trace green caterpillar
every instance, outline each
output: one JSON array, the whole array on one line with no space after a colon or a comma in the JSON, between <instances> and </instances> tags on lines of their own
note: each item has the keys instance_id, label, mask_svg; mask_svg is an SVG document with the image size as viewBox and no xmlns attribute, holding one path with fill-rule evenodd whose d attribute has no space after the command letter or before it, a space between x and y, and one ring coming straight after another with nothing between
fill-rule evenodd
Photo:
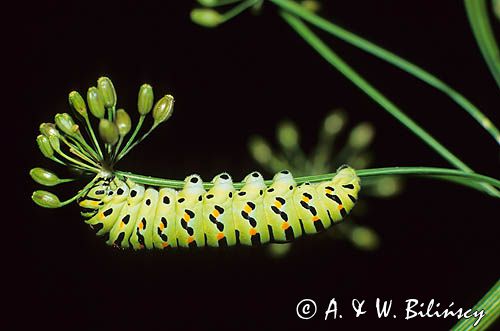
<instances>
[{"instance_id":1,"label":"green caterpillar","mask_svg":"<svg viewBox=\"0 0 500 331\"><path fill-rule=\"evenodd\" d=\"M159 124L169 118L173 109L173 97L167 95L157 102L153 110L154 123L151 129L132 145L145 117L153 107L152 90L149 85L143 85L139 93L138 107L140 115L139 124L120 153L120 146L131 128L129 115L123 110L115 111L116 97L112 83L107 77L98 79L98 88L90 88L86 99L92 114L100 119L99 132L104 144L104 154L96 140L87 115L85 104L77 92L70 93L70 103L88 126L89 136L93 138L94 149L87 143L68 114L56 114L56 125L46 123L41 125L42 135L36 138L42 153L54 161L97 174L91 182L73 198L61 203L54 194L44 191L35 191L32 198L39 205L50 208L59 207L76 200L83 209L81 213L85 220L99 236L108 235L107 244L123 248L142 249L209 246L258 245L270 242L286 242L305 234L312 234L322 231L343 219L355 205L360 187L360 180L353 169L348 166L342 166L331 180L317 183L304 183L298 187L290 171L285 170L276 174L271 184L267 187L261 174L255 171L246 176L239 190L235 189L231 177L226 173L218 174L206 190L199 175L191 175L185 179L181 190L175 190L179 183L165 180L163 185L139 175L146 187L121 172L114 171L114 164L147 135ZM35 181L50 186L67 181L44 169L36 168L30 172ZM69 156L60 148L65 144L78 159ZM107 110L108 119L103 118Z\"/></svg>"}]
</instances>

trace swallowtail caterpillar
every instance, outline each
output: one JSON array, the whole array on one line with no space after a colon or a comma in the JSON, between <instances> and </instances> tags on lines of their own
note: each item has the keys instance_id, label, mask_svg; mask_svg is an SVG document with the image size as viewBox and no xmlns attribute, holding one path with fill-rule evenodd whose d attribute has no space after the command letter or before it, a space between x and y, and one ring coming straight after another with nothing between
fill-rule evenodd
<instances>
[{"instance_id":1,"label":"swallowtail caterpillar","mask_svg":"<svg viewBox=\"0 0 500 331\"><path fill-rule=\"evenodd\" d=\"M88 88L86 103L78 92L69 93L69 102L86 131L85 137L71 116L66 113L55 115L55 124L45 123L41 124L37 143L43 155L60 164L76 168L84 172L94 174L94 178L72 198L61 202L56 195L46 191L34 191L32 198L40 207L59 208L76 200L82 209L81 214L99 236L107 236L107 244L123 248L143 249L185 247L248 245L256 245L271 242L286 242L305 234L317 233L341 221L355 205L360 187L360 180L355 171L348 166L341 166L331 180L297 185L290 171L284 170L276 174L272 180L265 182L260 173L252 172L240 183L234 183L227 173L218 174L210 184L204 184L199 175L190 175L183 182L142 176L115 170L115 164L160 124L170 118L173 110L174 98L170 95L165 95L154 104L152 87L146 84L141 86L138 97L139 122L129 138L125 139L132 129L130 116L122 109L116 109L116 92L110 79L102 76L97 82L97 87ZM33 168L29 174L35 181L46 186L51 186L72 180L62 179L50 171L40 168ZM138 139L137 136L146 116L151 113L153 118L152 127ZM99 141L91 124L87 108L99 121Z\"/></svg>"}]
</instances>

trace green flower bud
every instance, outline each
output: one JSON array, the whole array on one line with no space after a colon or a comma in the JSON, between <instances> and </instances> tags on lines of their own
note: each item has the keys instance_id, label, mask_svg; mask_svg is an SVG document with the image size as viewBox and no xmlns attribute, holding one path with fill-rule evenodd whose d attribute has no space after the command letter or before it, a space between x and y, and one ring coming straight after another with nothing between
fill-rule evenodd
<instances>
[{"instance_id":1,"label":"green flower bud","mask_svg":"<svg viewBox=\"0 0 500 331\"><path fill-rule=\"evenodd\" d=\"M45 169L37 167L38 168L35 168L31 169L29 173L33 180L38 183L47 186L54 186L62 182L57 175Z\"/></svg>"},{"instance_id":2,"label":"green flower bud","mask_svg":"<svg viewBox=\"0 0 500 331\"><path fill-rule=\"evenodd\" d=\"M206 8L197 8L192 10L190 15L193 22L202 26L211 28L217 26L223 22L223 16L215 10Z\"/></svg>"},{"instance_id":3,"label":"green flower bud","mask_svg":"<svg viewBox=\"0 0 500 331\"><path fill-rule=\"evenodd\" d=\"M56 124L50 123L42 123L39 128L40 132L48 138L52 136L59 137L60 135L60 134L55 125Z\"/></svg>"},{"instance_id":4,"label":"green flower bud","mask_svg":"<svg viewBox=\"0 0 500 331\"><path fill-rule=\"evenodd\" d=\"M86 107L85 102L80 94L76 91L72 91L69 95L69 102L73 109L84 118L88 118L87 108Z\"/></svg>"},{"instance_id":5,"label":"green flower bud","mask_svg":"<svg viewBox=\"0 0 500 331\"><path fill-rule=\"evenodd\" d=\"M116 105L117 97L116 92L111 80L107 77L100 77L97 82L98 88L105 106L106 107L110 108L111 107L115 107Z\"/></svg>"},{"instance_id":6,"label":"green flower bud","mask_svg":"<svg viewBox=\"0 0 500 331\"><path fill-rule=\"evenodd\" d=\"M159 100L158 101L155 106L153 110L154 126L156 126L165 121L169 119L173 113L174 99L172 95L165 95L164 97Z\"/></svg>"},{"instance_id":7,"label":"green flower bud","mask_svg":"<svg viewBox=\"0 0 500 331\"><path fill-rule=\"evenodd\" d=\"M96 117L101 119L104 118L105 112L104 102L101 94L99 91L96 87L91 87L88 89L87 96L87 102L90 110L92 114Z\"/></svg>"},{"instance_id":8,"label":"green flower bud","mask_svg":"<svg viewBox=\"0 0 500 331\"><path fill-rule=\"evenodd\" d=\"M148 84L143 84L140 88L138 96L138 110L141 115L145 115L149 113L151 110L153 105L154 99L153 91L152 87Z\"/></svg>"},{"instance_id":9,"label":"green flower bud","mask_svg":"<svg viewBox=\"0 0 500 331\"><path fill-rule=\"evenodd\" d=\"M73 137L78 135L79 131L79 129L78 125L76 125L74 121L70 115L66 113L61 113L63 114L56 114L55 117L55 122L58 128L66 134Z\"/></svg>"},{"instance_id":10,"label":"green flower bud","mask_svg":"<svg viewBox=\"0 0 500 331\"><path fill-rule=\"evenodd\" d=\"M301 3L302 6L306 9L312 12L317 12L321 9L321 5L318 1L312 0L303 0Z\"/></svg>"},{"instance_id":11,"label":"green flower bud","mask_svg":"<svg viewBox=\"0 0 500 331\"><path fill-rule=\"evenodd\" d=\"M118 109L116 113L115 123L118 129L119 135L123 137L124 136L131 130L131 121L130 117L127 112L123 109Z\"/></svg>"},{"instance_id":12,"label":"green flower bud","mask_svg":"<svg viewBox=\"0 0 500 331\"><path fill-rule=\"evenodd\" d=\"M361 149L367 147L372 141L374 137L375 133L375 128L369 123L365 122L359 124L354 128L352 130L349 136L348 143L352 148Z\"/></svg>"},{"instance_id":13,"label":"green flower bud","mask_svg":"<svg viewBox=\"0 0 500 331\"><path fill-rule=\"evenodd\" d=\"M99 125L99 132L100 136L105 143L112 145L116 144L119 138L119 132L117 126L112 122L106 119L101 119Z\"/></svg>"},{"instance_id":14,"label":"green flower bud","mask_svg":"<svg viewBox=\"0 0 500 331\"><path fill-rule=\"evenodd\" d=\"M259 136L255 136L250 139L249 148L252 155L255 160L261 164L269 164L271 160L272 156L272 152L271 148L268 144L263 138Z\"/></svg>"},{"instance_id":15,"label":"green flower bud","mask_svg":"<svg viewBox=\"0 0 500 331\"><path fill-rule=\"evenodd\" d=\"M50 144L49 139L45 136L41 134L39 135L38 135L36 140L39 148L43 155L48 158L52 158L54 152Z\"/></svg>"},{"instance_id":16,"label":"green flower bud","mask_svg":"<svg viewBox=\"0 0 500 331\"><path fill-rule=\"evenodd\" d=\"M38 190L32 193L32 200L38 205L45 208L57 208L62 207L62 205L58 197L52 193L46 191L40 190Z\"/></svg>"},{"instance_id":17,"label":"green flower bud","mask_svg":"<svg viewBox=\"0 0 500 331\"><path fill-rule=\"evenodd\" d=\"M57 151L60 151L60 144L59 137L54 135L50 136L49 135L48 139L52 148Z\"/></svg>"},{"instance_id":18,"label":"green flower bud","mask_svg":"<svg viewBox=\"0 0 500 331\"><path fill-rule=\"evenodd\" d=\"M291 149L297 146L299 142L299 133L294 123L289 121L285 121L280 123L277 129L277 136L278 140L282 146L286 149Z\"/></svg>"}]
</instances>

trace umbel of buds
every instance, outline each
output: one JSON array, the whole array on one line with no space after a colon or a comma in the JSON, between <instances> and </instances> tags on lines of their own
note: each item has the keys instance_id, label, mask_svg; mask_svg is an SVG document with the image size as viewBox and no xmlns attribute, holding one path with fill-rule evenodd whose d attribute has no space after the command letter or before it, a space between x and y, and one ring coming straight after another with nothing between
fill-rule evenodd
<instances>
[{"instance_id":1,"label":"umbel of buds","mask_svg":"<svg viewBox=\"0 0 500 331\"><path fill-rule=\"evenodd\" d=\"M44 156L58 163L83 173L93 173L100 174L104 171L113 171L114 165L144 139L161 123L169 119L173 111L174 98L170 95L165 95L155 103L152 86L144 83L139 90L137 105L140 117L134 129L130 115L123 109L116 109L117 95L111 79L101 76L97 81L97 85L89 88L86 95L86 100L76 91L69 92L68 99L71 108L76 112L71 115L67 113L59 113L54 116L54 123L42 123L39 128L41 133L36 139L38 147ZM90 184L71 198L61 202L57 196L52 193L43 190L35 191L32 196L33 201L42 207L51 208L57 208L65 205L77 199L87 192ZM53 186L74 180L70 178L59 178L54 172L38 167L32 169L29 173L32 179L39 184L47 186ZM151 113L153 121L152 126L145 132L141 132L142 125L152 123L146 116ZM93 125L94 121L89 118L88 112L98 119L98 132ZM82 123L83 131L78 124L78 121ZM128 140L123 139L129 134Z\"/></svg>"}]
</instances>

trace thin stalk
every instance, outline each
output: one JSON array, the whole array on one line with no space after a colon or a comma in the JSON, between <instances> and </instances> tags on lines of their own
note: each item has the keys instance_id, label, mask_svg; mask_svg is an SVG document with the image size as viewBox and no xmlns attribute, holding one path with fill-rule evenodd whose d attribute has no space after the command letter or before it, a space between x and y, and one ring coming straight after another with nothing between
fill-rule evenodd
<instances>
[{"instance_id":1,"label":"thin stalk","mask_svg":"<svg viewBox=\"0 0 500 331\"><path fill-rule=\"evenodd\" d=\"M86 155L84 153L78 146L76 146L68 141L64 136L61 136L61 140L69 147L70 154L71 153L77 156L83 160L97 167L101 167L99 165Z\"/></svg>"},{"instance_id":2,"label":"thin stalk","mask_svg":"<svg viewBox=\"0 0 500 331\"><path fill-rule=\"evenodd\" d=\"M452 329L452 331L470 331L468 330L481 331L486 330L500 315L500 278L487 293L483 297L472 309L472 311L479 311L484 310L485 314L480 323L475 326L474 325L477 319L470 318L468 319L461 319Z\"/></svg>"},{"instance_id":3,"label":"thin stalk","mask_svg":"<svg viewBox=\"0 0 500 331\"><path fill-rule=\"evenodd\" d=\"M121 146L123 142L124 136L122 136L120 135L118 143L114 146L111 157L110 159L112 164L116 163L115 162L116 157L118 152L119 151Z\"/></svg>"},{"instance_id":4,"label":"thin stalk","mask_svg":"<svg viewBox=\"0 0 500 331\"><path fill-rule=\"evenodd\" d=\"M497 84L500 88L500 52L491 27L488 15L486 1L484 0L464 0L465 7L471 28L481 52L488 66L491 73Z\"/></svg>"},{"instance_id":5,"label":"thin stalk","mask_svg":"<svg viewBox=\"0 0 500 331\"><path fill-rule=\"evenodd\" d=\"M124 149L117 159L117 162L127 154L135 147L147 137L156 127L157 126L154 126L151 128L143 135L132 144L128 149L129 150L125 150L125 147Z\"/></svg>"},{"instance_id":6,"label":"thin stalk","mask_svg":"<svg viewBox=\"0 0 500 331\"><path fill-rule=\"evenodd\" d=\"M470 173L459 170L442 168L428 167L389 167L385 168L378 168L358 170L355 173L362 179L372 177L394 175L408 175L426 177L432 178L436 176L441 176L445 180L447 177L465 179L476 182L484 182L496 187L500 188L500 180L476 173ZM163 187L168 187L178 189L184 188L184 182L180 180L165 179L148 176L122 171L115 171L115 174L121 178L128 178L137 183L142 184ZM305 183L305 182L314 183L330 180L335 176L335 173L330 173L319 175L298 177L294 179L298 185ZM243 187L244 183L237 181L234 185L235 189L239 189ZM213 183L203 183L206 189L213 187ZM267 180L265 185L270 185L273 180ZM460 181L455 183L463 184ZM500 198L500 194L495 196Z\"/></svg>"},{"instance_id":7,"label":"thin stalk","mask_svg":"<svg viewBox=\"0 0 500 331\"><path fill-rule=\"evenodd\" d=\"M405 71L447 95L450 98L459 105L483 127L489 134L493 136L497 143L500 144L500 132L488 117L484 114L466 98L458 92L430 73L416 65L381 47L329 21L324 19L294 2L289 0L269 0L274 4L287 11L296 15L315 26L354 46L383 60ZM472 3L477 0L471 0Z\"/></svg>"},{"instance_id":8,"label":"thin stalk","mask_svg":"<svg viewBox=\"0 0 500 331\"><path fill-rule=\"evenodd\" d=\"M129 146L130 146L137 135L139 131L142 126L145 119L145 115L141 115L139 119L138 123L133 133L130 137L126 144L122 150L118 155L117 160L118 161L125 155L128 153Z\"/></svg>"},{"instance_id":9,"label":"thin stalk","mask_svg":"<svg viewBox=\"0 0 500 331\"><path fill-rule=\"evenodd\" d=\"M92 126L88 117L85 117L86 124L88 128L94 145L97 150L99 155L101 159L103 159L103 155L101 150L97 139L93 130Z\"/></svg>"},{"instance_id":10,"label":"thin stalk","mask_svg":"<svg viewBox=\"0 0 500 331\"><path fill-rule=\"evenodd\" d=\"M50 159L55 162L60 164L66 166L66 163L62 161L54 156L53 155Z\"/></svg>"},{"instance_id":11,"label":"thin stalk","mask_svg":"<svg viewBox=\"0 0 500 331\"><path fill-rule=\"evenodd\" d=\"M77 149L71 148L70 147L69 151L76 156L98 168L100 167L100 165L96 163L89 159L79 151Z\"/></svg>"},{"instance_id":12,"label":"thin stalk","mask_svg":"<svg viewBox=\"0 0 500 331\"><path fill-rule=\"evenodd\" d=\"M74 146L82 153L86 155L89 158L96 162L98 162L98 159L97 154L93 153L90 152L82 143L81 139L79 140L76 138L69 136L65 136L65 138L67 138L73 143L77 146Z\"/></svg>"},{"instance_id":13,"label":"thin stalk","mask_svg":"<svg viewBox=\"0 0 500 331\"><path fill-rule=\"evenodd\" d=\"M417 136L426 143L451 164L457 168L469 172L473 172L471 168L469 167L409 117L353 69L341 58L335 53L320 39L299 19L283 11L281 14L285 21L327 61L376 102ZM484 187L492 193L499 194L491 187Z\"/></svg>"},{"instance_id":14,"label":"thin stalk","mask_svg":"<svg viewBox=\"0 0 500 331\"><path fill-rule=\"evenodd\" d=\"M74 163L73 167L74 166L78 168L83 170L85 169L98 173L99 171L99 169L92 167L81 162L69 156L64 153L59 149L55 151L64 158L73 163Z\"/></svg>"},{"instance_id":15,"label":"thin stalk","mask_svg":"<svg viewBox=\"0 0 500 331\"><path fill-rule=\"evenodd\" d=\"M62 202L60 206L62 207L71 203L77 199L82 196L91 188L94 183L99 177L100 176L96 176L93 180L88 183L83 189L79 191L76 195L69 199Z\"/></svg>"},{"instance_id":16,"label":"thin stalk","mask_svg":"<svg viewBox=\"0 0 500 331\"><path fill-rule=\"evenodd\" d=\"M248 0L242 2L238 5L235 6L231 9L222 15L223 21L221 22L225 22L229 20L238 15L247 9L251 7L256 4L259 0Z\"/></svg>"}]
</instances>

